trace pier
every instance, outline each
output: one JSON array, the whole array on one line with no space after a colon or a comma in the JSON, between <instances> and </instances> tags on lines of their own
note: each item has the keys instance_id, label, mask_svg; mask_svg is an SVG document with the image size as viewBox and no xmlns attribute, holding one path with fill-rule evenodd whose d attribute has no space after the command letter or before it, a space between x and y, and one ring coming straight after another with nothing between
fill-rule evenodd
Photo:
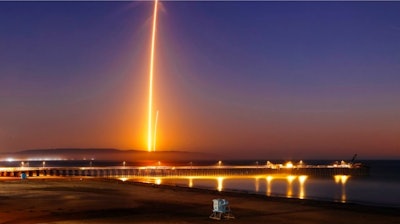
<instances>
[{"instance_id":1,"label":"pier","mask_svg":"<svg viewBox=\"0 0 400 224\"><path fill-rule=\"evenodd\" d=\"M365 176L369 175L369 168L362 166L357 167L349 166L344 167L326 166L282 167L258 166L178 166L180 167L164 166L136 167L125 166L117 166L113 167L4 167L0 168L0 177L20 177L23 173L28 177L95 177L108 178L131 177L178 177L189 176L193 177L210 176L222 176L226 177L233 176L251 176L274 175L306 175L312 177L331 177L336 175Z\"/></svg>"}]
</instances>

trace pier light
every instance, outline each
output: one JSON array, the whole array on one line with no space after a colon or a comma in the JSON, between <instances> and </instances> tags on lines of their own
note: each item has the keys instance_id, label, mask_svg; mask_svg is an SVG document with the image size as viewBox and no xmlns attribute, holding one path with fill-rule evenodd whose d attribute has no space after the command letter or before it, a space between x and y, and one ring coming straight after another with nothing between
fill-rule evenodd
<instances>
[{"instance_id":1,"label":"pier light","mask_svg":"<svg viewBox=\"0 0 400 224\"><path fill-rule=\"evenodd\" d=\"M22 160L21 163L21 167L24 167L25 164Z\"/></svg>"},{"instance_id":2,"label":"pier light","mask_svg":"<svg viewBox=\"0 0 400 224\"><path fill-rule=\"evenodd\" d=\"M298 177L298 179L301 185L302 184L306 181L306 180L308 177L309 176L303 175L302 175Z\"/></svg>"},{"instance_id":3,"label":"pier light","mask_svg":"<svg viewBox=\"0 0 400 224\"><path fill-rule=\"evenodd\" d=\"M218 166L221 166L222 165L222 161L220 161L222 160L218 161Z\"/></svg>"},{"instance_id":4,"label":"pier light","mask_svg":"<svg viewBox=\"0 0 400 224\"><path fill-rule=\"evenodd\" d=\"M42 163L43 169L45 166L46 162L44 160Z\"/></svg>"},{"instance_id":5,"label":"pier light","mask_svg":"<svg viewBox=\"0 0 400 224\"><path fill-rule=\"evenodd\" d=\"M338 183L346 184L346 183L350 176L348 175L335 175L334 178L335 183L340 184Z\"/></svg>"},{"instance_id":6,"label":"pier light","mask_svg":"<svg viewBox=\"0 0 400 224\"><path fill-rule=\"evenodd\" d=\"M269 161L266 162L266 167L269 168L274 168L274 164Z\"/></svg>"},{"instance_id":7,"label":"pier light","mask_svg":"<svg viewBox=\"0 0 400 224\"><path fill-rule=\"evenodd\" d=\"M155 181L155 184L160 185L162 182L161 178L157 178Z\"/></svg>"},{"instance_id":8,"label":"pier light","mask_svg":"<svg viewBox=\"0 0 400 224\"><path fill-rule=\"evenodd\" d=\"M123 165L125 168L126 164L126 161L123 161Z\"/></svg>"},{"instance_id":9,"label":"pier light","mask_svg":"<svg viewBox=\"0 0 400 224\"><path fill-rule=\"evenodd\" d=\"M293 168L293 163L289 161L289 163L288 161L285 165L286 168Z\"/></svg>"},{"instance_id":10,"label":"pier light","mask_svg":"<svg viewBox=\"0 0 400 224\"><path fill-rule=\"evenodd\" d=\"M288 178L287 179L289 183L292 183L293 181L296 177L297 176L290 175L286 177Z\"/></svg>"},{"instance_id":11,"label":"pier light","mask_svg":"<svg viewBox=\"0 0 400 224\"><path fill-rule=\"evenodd\" d=\"M342 184L345 184L347 181L349 177L348 175L341 175L340 179L341 179Z\"/></svg>"},{"instance_id":12,"label":"pier light","mask_svg":"<svg viewBox=\"0 0 400 224\"><path fill-rule=\"evenodd\" d=\"M336 184L340 183L340 175L335 175L334 178L334 180Z\"/></svg>"}]
</instances>

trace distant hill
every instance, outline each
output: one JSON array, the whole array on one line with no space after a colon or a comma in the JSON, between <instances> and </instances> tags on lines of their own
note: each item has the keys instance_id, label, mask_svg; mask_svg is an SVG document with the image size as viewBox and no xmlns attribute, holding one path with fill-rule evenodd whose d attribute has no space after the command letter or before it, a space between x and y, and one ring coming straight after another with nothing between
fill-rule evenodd
<instances>
[{"instance_id":1,"label":"distant hill","mask_svg":"<svg viewBox=\"0 0 400 224\"><path fill-rule=\"evenodd\" d=\"M16 160L60 160L96 160L119 161L134 161L138 162L143 161L153 161L160 160L164 161L193 160L207 160L215 158L215 155L206 153L182 151L163 151L149 152L141 150L124 150L109 148L57 148L53 149L35 149L25 150L17 152L0 154L0 159L5 160L8 158L12 158Z\"/></svg>"}]
</instances>

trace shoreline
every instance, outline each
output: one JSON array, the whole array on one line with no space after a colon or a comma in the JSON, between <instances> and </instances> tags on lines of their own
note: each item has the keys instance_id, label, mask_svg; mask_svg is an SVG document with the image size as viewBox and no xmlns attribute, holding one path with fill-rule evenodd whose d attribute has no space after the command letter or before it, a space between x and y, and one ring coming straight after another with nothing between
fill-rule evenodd
<instances>
[{"instance_id":1,"label":"shoreline","mask_svg":"<svg viewBox=\"0 0 400 224\"><path fill-rule=\"evenodd\" d=\"M221 191L211 189L194 187L189 187L181 185L177 185L159 184L130 181L110 180L113 181L117 181L140 186L145 186L157 188L174 189L185 191L190 191L195 192L215 194L223 196L233 196L238 197L242 196L246 198L251 197L272 201L278 202L297 203L310 205L315 204L321 205L322 204L327 204L327 206L335 205L338 207L349 207L347 206L356 207L362 207L369 208L375 210L392 210L400 214L400 207L394 207L383 205L370 204L366 203L348 202L344 202L325 200L321 199L307 198L302 199L294 197L292 198L276 196L273 195L269 196L250 191L242 190L229 189L225 189Z\"/></svg>"},{"instance_id":2,"label":"shoreline","mask_svg":"<svg viewBox=\"0 0 400 224\"><path fill-rule=\"evenodd\" d=\"M112 179L72 178L51 178L53 179L0 180L0 223L139 223L215 223L216 221L208 218L212 211L212 198L224 198L228 200L233 213L237 219L226 221L230 223L262 223L266 222L285 223L400 223L400 208L382 207L345 203L321 201L306 199L272 197L263 195L239 192L230 192L178 186L161 185Z\"/></svg>"}]
</instances>

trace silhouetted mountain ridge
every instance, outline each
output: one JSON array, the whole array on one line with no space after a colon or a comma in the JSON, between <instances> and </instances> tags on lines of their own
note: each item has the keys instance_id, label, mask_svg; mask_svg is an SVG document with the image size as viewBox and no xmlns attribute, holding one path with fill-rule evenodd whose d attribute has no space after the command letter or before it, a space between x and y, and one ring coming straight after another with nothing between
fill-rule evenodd
<instances>
[{"instance_id":1,"label":"silhouetted mountain ridge","mask_svg":"<svg viewBox=\"0 0 400 224\"><path fill-rule=\"evenodd\" d=\"M12 158L21 160L64 159L78 160L83 159L110 160L114 160L118 161L125 160L139 161L146 160L172 160L170 161L179 160L198 160L209 159L215 157L211 154L198 152L180 151L162 151L150 152L142 150L138 150L134 149L124 150L112 148L55 148L51 149L29 149L16 152L0 154L0 159Z\"/></svg>"}]
</instances>

